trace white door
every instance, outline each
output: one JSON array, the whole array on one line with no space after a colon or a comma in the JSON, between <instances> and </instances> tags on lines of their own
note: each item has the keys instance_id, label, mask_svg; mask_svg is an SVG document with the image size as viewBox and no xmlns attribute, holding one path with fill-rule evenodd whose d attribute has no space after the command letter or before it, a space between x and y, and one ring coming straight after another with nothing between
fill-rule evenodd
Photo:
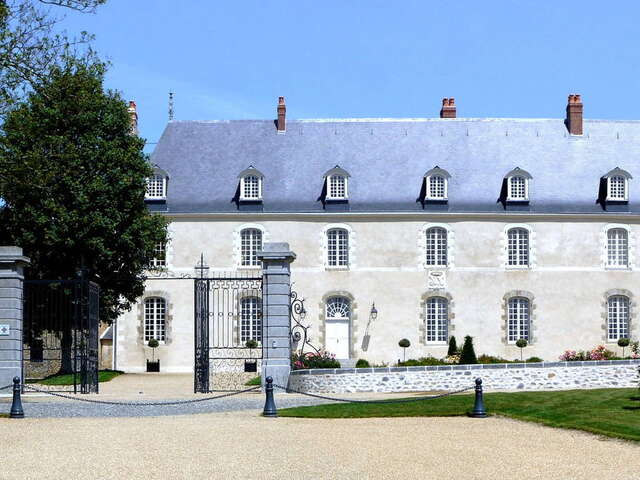
<instances>
[{"instance_id":1,"label":"white door","mask_svg":"<svg viewBox=\"0 0 640 480\"><path fill-rule=\"evenodd\" d=\"M326 342L326 350L330 353L334 354L337 359L349 359L349 319L346 320L326 320L325 326L326 330L325 334Z\"/></svg>"}]
</instances>

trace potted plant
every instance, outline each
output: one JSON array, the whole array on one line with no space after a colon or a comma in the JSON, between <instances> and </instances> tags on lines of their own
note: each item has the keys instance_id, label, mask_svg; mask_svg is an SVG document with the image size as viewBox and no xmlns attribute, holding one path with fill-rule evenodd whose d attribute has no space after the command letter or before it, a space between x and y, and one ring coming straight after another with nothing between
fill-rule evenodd
<instances>
[{"instance_id":1,"label":"potted plant","mask_svg":"<svg viewBox=\"0 0 640 480\"><path fill-rule=\"evenodd\" d=\"M628 338L619 338L617 344L619 345L618 346L622 347L622 356L624 359L624 355L625 349L630 343L630 339Z\"/></svg>"},{"instance_id":2,"label":"potted plant","mask_svg":"<svg viewBox=\"0 0 640 480\"><path fill-rule=\"evenodd\" d=\"M160 372L160 360L155 361L155 350L159 345L158 339L153 338L148 341L147 346L152 349L152 361L147 360L146 364L147 368L147 372Z\"/></svg>"},{"instance_id":3,"label":"potted plant","mask_svg":"<svg viewBox=\"0 0 640 480\"><path fill-rule=\"evenodd\" d=\"M407 348L411 345L409 340L405 338L403 339L401 339L398 344L402 349L403 347L403 362L407 361L406 360L406 348Z\"/></svg>"},{"instance_id":4,"label":"potted plant","mask_svg":"<svg viewBox=\"0 0 640 480\"><path fill-rule=\"evenodd\" d=\"M254 339L250 339L245 342L245 347L249 349L249 359L244 361L244 372L257 372L257 360L252 358L252 349L257 348L259 343Z\"/></svg>"},{"instance_id":5,"label":"potted plant","mask_svg":"<svg viewBox=\"0 0 640 480\"><path fill-rule=\"evenodd\" d=\"M523 350L528 344L527 340L523 338L521 338L516 341L516 346L520 349L521 355L521 361L523 361Z\"/></svg>"}]
</instances>

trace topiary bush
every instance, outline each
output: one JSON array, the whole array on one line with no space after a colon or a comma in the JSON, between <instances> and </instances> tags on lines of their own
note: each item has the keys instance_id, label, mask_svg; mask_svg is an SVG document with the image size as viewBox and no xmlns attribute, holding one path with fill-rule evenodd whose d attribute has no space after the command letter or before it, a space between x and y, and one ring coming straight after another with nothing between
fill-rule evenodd
<instances>
[{"instance_id":1,"label":"topiary bush","mask_svg":"<svg viewBox=\"0 0 640 480\"><path fill-rule=\"evenodd\" d=\"M473 344L473 340L471 336L467 335L465 338L462 350L460 359L459 364L477 364L478 362L475 352Z\"/></svg>"},{"instance_id":2,"label":"topiary bush","mask_svg":"<svg viewBox=\"0 0 640 480\"><path fill-rule=\"evenodd\" d=\"M545 361L542 358L533 356L525 360L526 363L540 363Z\"/></svg>"},{"instance_id":3,"label":"topiary bush","mask_svg":"<svg viewBox=\"0 0 640 480\"><path fill-rule=\"evenodd\" d=\"M617 343L622 349L622 357L624 357L625 348L629 346L630 342L630 339L628 338L620 338Z\"/></svg>"},{"instance_id":4,"label":"topiary bush","mask_svg":"<svg viewBox=\"0 0 640 480\"><path fill-rule=\"evenodd\" d=\"M406 361L406 348L410 347L411 344L409 340L405 338L404 338L400 340L398 344L402 349L403 347L403 361Z\"/></svg>"},{"instance_id":5,"label":"topiary bush","mask_svg":"<svg viewBox=\"0 0 640 480\"><path fill-rule=\"evenodd\" d=\"M457 354L457 345L455 336L451 336L449 340L449 342L447 356L453 356Z\"/></svg>"},{"instance_id":6,"label":"topiary bush","mask_svg":"<svg viewBox=\"0 0 640 480\"><path fill-rule=\"evenodd\" d=\"M358 360L355 365L355 368L370 368L370 365L368 361L364 359L358 359Z\"/></svg>"}]
</instances>

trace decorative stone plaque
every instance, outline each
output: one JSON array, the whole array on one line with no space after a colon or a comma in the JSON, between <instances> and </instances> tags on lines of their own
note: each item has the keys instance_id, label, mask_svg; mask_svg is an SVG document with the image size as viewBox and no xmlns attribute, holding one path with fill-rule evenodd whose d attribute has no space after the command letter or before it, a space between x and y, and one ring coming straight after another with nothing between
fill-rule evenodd
<instances>
[{"instance_id":1,"label":"decorative stone plaque","mask_svg":"<svg viewBox=\"0 0 640 480\"><path fill-rule=\"evenodd\" d=\"M0 324L0 336L10 336L10 325L6 324Z\"/></svg>"},{"instance_id":2,"label":"decorative stone plaque","mask_svg":"<svg viewBox=\"0 0 640 480\"><path fill-rule=\"evenodd\" d=\"M427 281L427 289L446 289L446 276L444 271L438 270L433 271L429 271Z\"/></svg>"}]
</instances>

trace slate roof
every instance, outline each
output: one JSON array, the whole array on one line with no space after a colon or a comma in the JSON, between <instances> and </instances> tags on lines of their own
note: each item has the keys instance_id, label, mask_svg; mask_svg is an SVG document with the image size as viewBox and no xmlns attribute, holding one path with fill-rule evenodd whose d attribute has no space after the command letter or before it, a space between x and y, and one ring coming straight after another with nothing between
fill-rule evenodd
<instances>
[{"instance_id":1,"label":"slate roof","mask_svg":"<svg viewBox=\"0 0 640 480\"><path fill-rule=\"evenodd\" d=\"M640 179L640 121L584 120L584 136L569 136L562 119L458 119L408 119L288 120L286 134L278 134L273 120L211 121L173 121L168 124L151 157L152 162L169 173L167 206L154 206L172 213L197 212L235 212L239 209L233 200L238 186L238 174L252 165L264 174L263 193L263 212L323 212L323 205L319 198L322 192L325 172L337 165L349 172L349 207L351 212L416 212L424 210L419 198L424 173L437 165L450 173L447 212L505 212L505 207L498 201L504 176L517 166L531 174L529 211L536 213L603 213L603 208L597 202L601 177L618 166ZM628 212L640 214L640 180L631 180Z\"/></svg>"}]
</instances>

